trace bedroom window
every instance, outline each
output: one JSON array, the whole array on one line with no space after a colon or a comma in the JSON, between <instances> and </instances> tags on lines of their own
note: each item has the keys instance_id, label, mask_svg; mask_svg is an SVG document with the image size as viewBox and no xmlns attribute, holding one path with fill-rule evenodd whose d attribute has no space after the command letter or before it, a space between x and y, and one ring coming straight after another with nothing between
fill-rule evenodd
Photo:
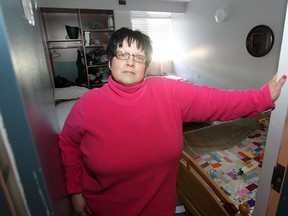
<instances>
[{"instance_id":1,"label":"bedroom window","mask_svg":"<svg viewBox=\"0 0 288 216\"><path fill-rule=\"evenodd\" d=\"M152 12L136 11L132 11L131 14L132 29L141 31L146 34L151 38L153 47L153 61L164 61L172 59L171 54L171 50L169 49L171 42L170 29L171 31L171 14L166 12Z\"/></svg>"}]
</instances>

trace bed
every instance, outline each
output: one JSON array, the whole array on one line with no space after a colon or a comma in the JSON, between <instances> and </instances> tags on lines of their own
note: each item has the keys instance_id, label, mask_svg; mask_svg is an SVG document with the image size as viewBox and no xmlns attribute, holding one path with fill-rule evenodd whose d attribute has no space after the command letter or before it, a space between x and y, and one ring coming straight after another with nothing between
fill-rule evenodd
<instances>
[{"instance_id":1,"label":"bed","mask_svg":"<svg viewBox=\"0 0 288 216\"><path fill-rule=\"evenodd\" d=\"M71 109L75 103L83 94L89 90L88 88L80 86L71 86L69 87L59 88L55 88L54 91L54 97L57 115L59 123L60 131L62 130L63 126L68 115Z\"/></svg>"},{"instance_id":2,"label":"bed","mask_svg":"<svg viewBox=\"0 0 288 216\"><path fill-rule=\"evenodd\" d=\"M264 154L268 128L270 112L265 112L253 118L245 119L239 119L223 123L219 123L199 129L183 133L184 141L184 149L180 163L179 174L177 181L177 191L179 198L188 210L193 216L202 215L234 215L238 212L239 208L243 208L243 202L248 209L249 206L249 214L253 215L255 201ZM255 169L242 175L238 174L239 170L247 163L253 160L257 161L258 165Z\"/></svg>"}]
</instances>

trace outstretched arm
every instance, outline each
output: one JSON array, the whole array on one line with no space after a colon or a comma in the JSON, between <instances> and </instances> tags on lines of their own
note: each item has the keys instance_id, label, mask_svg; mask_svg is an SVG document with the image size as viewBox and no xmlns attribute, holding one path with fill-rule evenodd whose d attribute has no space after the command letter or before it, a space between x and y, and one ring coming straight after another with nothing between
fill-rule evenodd
<instances>
[{"instance_id":1,"label":"outstretched arm","mask_svg":"<svg viewBox=\"0 0 288 216\"><path fill-rule=\"evenodd\" d=\"M275 75L272 80L269 81L268 84L270 91L272 99L275 102L277 100L280 95L282 87L286 81L287 77L288 76L284 75L277 81L277 75Z\"/></svg>"}]
</instances>

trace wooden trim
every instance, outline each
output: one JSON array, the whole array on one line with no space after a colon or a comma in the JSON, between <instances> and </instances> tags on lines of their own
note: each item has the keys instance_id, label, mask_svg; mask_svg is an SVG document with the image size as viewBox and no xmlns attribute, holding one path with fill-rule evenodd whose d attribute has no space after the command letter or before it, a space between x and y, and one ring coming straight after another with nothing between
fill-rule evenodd
<instances>
[{"instance_id":1,"label":"wooden trim","mask_svg":"<svg viewBox=\"0 0 288 216\"><path fill-rule=\"evenodd\" d=\"M8 205L11 213L11 216L17 216L15 207L12 200L10 193L2 174L2 170L0 170L0 187L4 188L3 189L4 194Z\"/></svg>"},{"instance_id":2,"label":"wooden trim","mask_svg":"<svg viewBox=\"0 0 288 216\"><path fill-rule=\"evenodd\" d=\"M183 152L179 167L179 173L177 181L177 191L180 199L188 210L194 215L215 215L220 216L235 215L238 211L238 209L227 196L223 191L213 180L209 175L205 173L201 167L185 152Z\"/></svg>"}]
</instances>

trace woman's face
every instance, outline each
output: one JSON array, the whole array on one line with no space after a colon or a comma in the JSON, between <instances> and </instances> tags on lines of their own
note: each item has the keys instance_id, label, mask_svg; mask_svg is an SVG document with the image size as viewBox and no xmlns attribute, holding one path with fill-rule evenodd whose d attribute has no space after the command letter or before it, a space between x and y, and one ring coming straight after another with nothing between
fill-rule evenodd
<instances>
[{"instance_id":1,"label":"woman's face","mask_svg":"<svg viewBox=\"0 0 288 216\"><path fill-rule=\"evenodd\" d=\"M126 40L123 41L123 46L117 48L116 53L121 53L122 57L126 52L131 54L127 60L119 59L115 57L113 57L110 67L113 78L117 82L127 86L136 84L140 82L144 79L146 70L145 63L141 63L134 60L135 55L134 57L132 54L137 55L136 59L140 59L145 56L144 51L137 49L136 42L132 42L130 47L129 48L128 44Z\"/></svg>"}]
</instances>

